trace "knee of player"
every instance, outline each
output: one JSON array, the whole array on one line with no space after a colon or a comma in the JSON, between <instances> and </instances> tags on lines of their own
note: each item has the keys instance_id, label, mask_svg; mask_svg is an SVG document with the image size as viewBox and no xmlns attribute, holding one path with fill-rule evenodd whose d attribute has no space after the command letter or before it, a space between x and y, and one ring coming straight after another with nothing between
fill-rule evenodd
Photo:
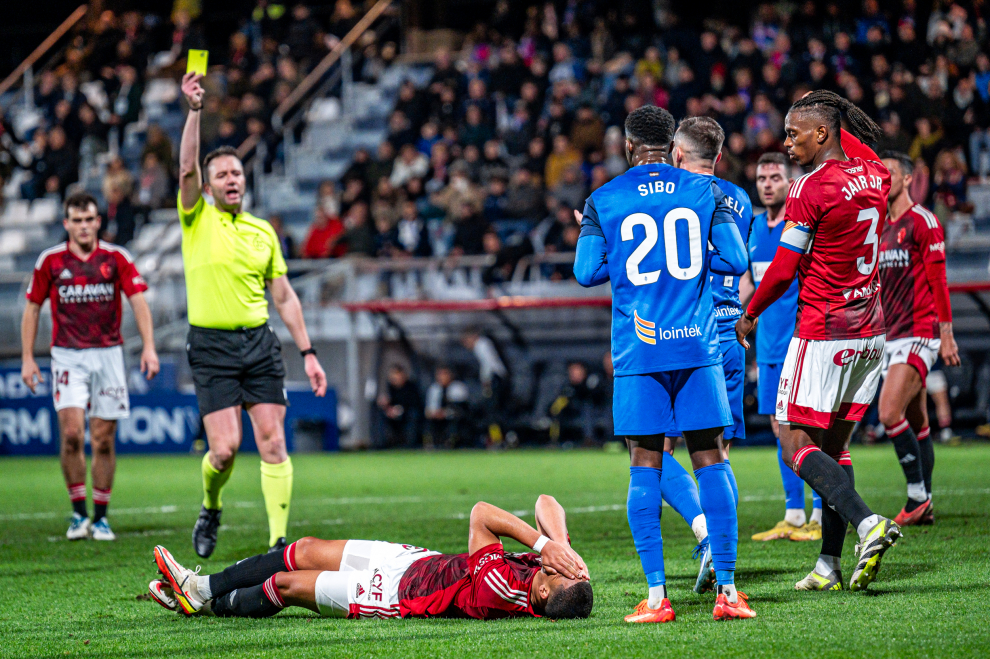
<instances>
[{"instance_id":1,"label":"knee of player","mask_svg":"<svg viewBox=\"0 0 990 659\"><path fill-rule=\"evenodd\" d=\"M891 405L880 404L878 414L880 422L887 428L891 428L899 424L904 417L902 411Z\"/></svg>"},{"instance_id":2,"label":"knee of player","mask_svg":"<svg viewBox=\"0 0 990 659\"><path fill-rule=\"evenodd\" d=\"M74 452L82 450L85 438L85 430L83 426L77 426L73 424L67 425L61 429L61 433L63 446L63 451Z\"/></svg>"},{"instance_id":3,"label":"knee of player","mask_svg":"<svg viewBox=\"0 0 990 659\"><path fill-rule=\"evenodd\" d=\"M211 446L209 450L211 459L211 464L216 468L220 470L225 470L233 464L236 453L236 448L231 445L222 445Z\"/></svg>"},{"instance_id":4,"label":"knee of player","mask_svg":"<svg viewBox=\"0 0 990 659\"><path fill-rule=\"evenodd\" d=\"M99 437L91 436L91 447L94 454L105 456L112 454L114 447L114 437Z\"/></svg>"},{"instance_id":5,"label":"knee of player","mask_svg":"<svg viewBox=\"0 0 990 659\"><path fill-rule=\"evenodd\" d=\"M310 555L319 541L316 537L303 537L293 543L295 547L293 555L296 569L308 569L305 566L309 564Z\"/></svg>"},{"instance_id":6,"label":"knee of player","mask_svg":"<svg viewBox=\"0 0 990 659\"><path fill-rule=\"evenodd\" d=\"M294 578L293 574L289 572L280 572L275 575L275 583L283 600L286 601L290 599L299 599L304 593L298 578Z\"/></svg>"}]
</instances>

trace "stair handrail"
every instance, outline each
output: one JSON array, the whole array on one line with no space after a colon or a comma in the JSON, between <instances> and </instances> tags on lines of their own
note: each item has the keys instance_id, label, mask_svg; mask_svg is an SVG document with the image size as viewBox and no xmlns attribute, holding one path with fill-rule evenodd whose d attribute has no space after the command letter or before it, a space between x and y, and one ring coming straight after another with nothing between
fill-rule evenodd
<instances>
[{"instance_id":1,"label":"stair handrail","mask_svg":"<svg viewBox=\"0 0 990 659\"><path fill-rule=\"evenodd\" d=\"M80 20L88 13L88 5L80 5L26 58L0 83L0 95L6 93L15 83L24 74L42 57Z\"/></svg>"}]
</instances>

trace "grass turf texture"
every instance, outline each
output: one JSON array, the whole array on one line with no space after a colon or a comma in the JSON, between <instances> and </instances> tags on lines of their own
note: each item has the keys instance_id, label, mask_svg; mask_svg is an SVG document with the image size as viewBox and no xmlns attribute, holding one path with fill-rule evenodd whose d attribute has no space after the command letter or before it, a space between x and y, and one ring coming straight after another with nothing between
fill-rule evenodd
<instances>
[{"instance_id":1,"label":"grass turf texture","mask_svg":"<svg viewBox=\"0 0 990 659\"><path fill-rule=\"evenodd\" d=\"M201 500L199 457L126 457L119 459L111 515L117 543L69 542L63 539L69 507L57 460L49 459L3 459L0 463L0 631L3 657L66 656L446 656L702 656L717 648L719 656L986 656L988 615L978 603L986 587L989 488L985 469L990 453L986 444L936 449L936 526L905 529L905 537L889 552L869 593L798 593L792 586L813 567L819 543L751 542L750 534L770 527L783 516L783 500L775 452L763 449L733 450L732 461L740 490L738 584L760 616L754 620L716 623L711 618L714 597L691 592L698 564L689 557L695 541L687 525L668 507L663 513L666 571L677 622L663 625L626 625L621 619L645 596L646 586L624 514L629 465L625 455L598 451L481 453L302 455L294 457L295 479L290 535L406 541L448 553L467 550L467 516L473 503L483 499L533 519L533 505L539 492L553 493L569 512L568 521L575 549L587 560L595 588L595 607L590 620L553 622L540 619L359 621L323 619L297 608L267 620L185 619L141 598L155 573L151 549L162 542L188 567L198 564L189 537ZM241 455L224 495L225 513L217 551L202 565L206 574L266 548L267 523L261 497L257 455ZM859 490L875 510L893 518L905 501L905 482L891 447L853 448ZM852 572L854 536L847 536L843 566L846 577Z\"/></svg>"}]
</instances>

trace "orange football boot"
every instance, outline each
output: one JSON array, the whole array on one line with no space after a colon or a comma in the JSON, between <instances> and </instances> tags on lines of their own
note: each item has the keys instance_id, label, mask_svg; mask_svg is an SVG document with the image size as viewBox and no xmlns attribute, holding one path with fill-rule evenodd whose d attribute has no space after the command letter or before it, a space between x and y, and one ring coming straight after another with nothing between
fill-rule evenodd
<instances>
[{"instance_id":1,"label":"orange football boot","mask_svg":"<svg viewBox=\"0 0 990 659\"><path fill-rule=\"evenodd\" d=\"M647 605L647 600L645 599L638 604L633 613L624 617L625 622L630 623L660 623L671 622L675 620L675 614L668 598L664 598L657 609L650 609Z\"/></svg>"},{"instance_id":2,"label":"orange football boot","mask_svg":"<svg viewBox=\"0 0 990 659\"><path fill-rule=\"evenodd\" d=\"M911 512L907 512L906 509L902 509L894 519L894 523L900 526L920 525L925 523L923 520L930 509L932 505L930 497L926 502L921 504Z\"/></svg>"},{"instance_id":3,"label":"orange football boot","mask_svg":"<svg viewBox=\"0 0 990 659\"><path fill-rule=\"evenodd\" d=\"M742 592L737 590L737 602L733 603L729 602L725 594L720 593L717 598L713 613L714 620L724 620L748 618L753 618L757 615L755 611L750 608L747 601L748 597Z\"/></svg>"}]
</instances>

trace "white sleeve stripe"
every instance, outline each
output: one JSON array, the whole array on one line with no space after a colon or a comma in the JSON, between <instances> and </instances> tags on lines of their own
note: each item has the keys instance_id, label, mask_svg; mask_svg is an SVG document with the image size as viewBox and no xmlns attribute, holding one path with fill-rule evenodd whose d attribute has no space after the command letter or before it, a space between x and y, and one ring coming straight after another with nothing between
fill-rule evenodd
<instances>
[{"instance_id":1,"label":"white sleeve stripe","mask_svg":"<svg viewBox=\"0 0 990 659\"><path fill-rule=\"evenodd\" d=\"M47 257L56 253L63 251L67 248L65 244L63 244L45 250L40 253L38 258L35 264L35 270L40 269L44 262Z\"/></svg>"},{"instance_id":2,"label":"white sleeve stripe","mask_svg":"<svg viewBox=\"0 0 990 659\"><path fill-rule=\"evenodd\" d=\"M929 229L937 229L939 225L937 217L930 211L919 204L915 204L914 210L923 216Z\"/></svg>"},{"instance_id":3,"label":"white sleeve stripe","mask_svg":"<svg viewBox=\"0 0 990 659\"><path fill-rule=\"evenodd\" d=\"M100 246L108 251L121 253L124 257L129 263L133 263L134 259L127 249L121 246L116 245L102 241L99 242Z\"/></svg>"},{"instance_id":4,"label":"white sleeve stripe","mask_svg":"<svg viewBox=\"0 0 990 659\"><path fill-rule=\"evenodd\" d=\"M799 178L794 184L791 189L792 194L789 194L790 197L798 198L800 195L809 178L823 167L824 163L812 171Z\"/></svg>"},{"instance_id":5,"label":"white sleeve stripe","mask_svg":"<svg viewBox=\"0 0 990 659\"><path fill-rule=\"evenodd\" d=\"M488 573L492 578L499 582L507 592L525 597L526 593L525 591L511 588L508 582L502 574L494 570L493 570Z\"/></svg>"},{"instance_id":6,"label":"white sleeve stripe","mask_svg":"<svg viewBox=\"0 0 990 659\"><path fill-rule=\"evenodd\" d=\"M505 601L520 607L526 607L527 603L524 597L517 597L509 595L502 591L499 585L498 585L486 575L485 581L494 592Z\"/></svg>"}]
</instances>

